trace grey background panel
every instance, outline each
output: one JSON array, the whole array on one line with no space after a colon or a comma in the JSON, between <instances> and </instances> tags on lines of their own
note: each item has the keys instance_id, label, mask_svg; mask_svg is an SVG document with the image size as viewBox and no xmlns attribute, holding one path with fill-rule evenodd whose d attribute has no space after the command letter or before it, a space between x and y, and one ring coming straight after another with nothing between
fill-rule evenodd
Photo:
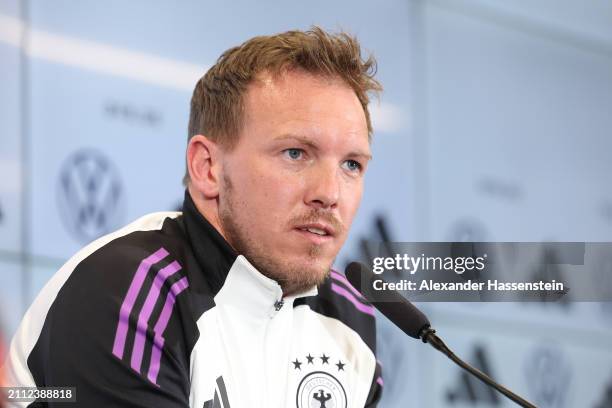
<instances>
[{"instance_id":1,"label":"grey background panel","mask_svg":"<svg viewBox=\"0 0 612 408\"><path fill-rule=\"evenodd\" d=\"M612 191L607 175L612 173L612 163L609 159L612 97L612 58L510 28L432 5L426 12L428 63L428 86L431 181L432 188L432 233L434 239L447 238L453 223L462 218L474 218L487 225L490 240L607 240L612 234L612 225L602 216L601 206Z\"/></svg>"},{"instance_id":2,"label":"grey background panel","mask_svg":"<svg viewBox=\"0 0 612 408\"><path fill-rule=\"evenodd\" d=\"M111 212L100 228L100 234L108 232L149 212L173 209L182 199L183 191L181 180L184 169L184 151L186 143L186 123L188 116L187 94L171 89L154 87L140 83L48 63L37 60L33 65L32 116L33 120L31 149L32 167L32 254L61 258L66 258L84 244L95 238L95 235L82 238L71 233L62 202L66 192L60 181L66 172L75 171L70 162L72 156L79 152L103 156L112 168L112 177L120 186L118 210ZM68 211L68 218L75 218L86 204L86 199L82 197L81 201L73 202ZM76 178L74 188L84 194L85 180ZM93 198L96 202L104 200L107 193L100 188L100 194Z\"/></svg>"},{"instance_id":3,"label":"grey background panel","mask_svg":"<svg viewBox=\"0 0 612 408\"><path fill-rule=\"evenodd\" d=\"M0 12L5 15L13 17L20 17L21 13L20 6L20 0L0 0Z\"/></svg>"},{"instance_id":4,"label":"grey background panel","mask_svg":"<svg viewBox=\"0 0 612 408\"><path fill-rule=\"evenodd\" d=\"M0 172L2 180L0 184L0 251L7 251L11 253L20 253L22 243L21 228L22 173L21 156L22 149L21 96L21 62L19 49L0 43L0 59L2 63L2 69L0 73L0 118Z\"/></svg>"},{"instance_id":5,"label":"grey background panel","mask_svg":"<svg viewBox=\"0 0 612 408\"><path fill-rule=\"evenodd\" d=\"M19 259L11 259L5 255L0 260L0 309L3 313L0 317L0 339L4 339L7 344L18 325L22 317L22 306L24 303L22 287L23 283L22 279L22 275L24 271L24 266Z\"/></svg>"},{"instance_id":6,"label":"grey background panel","mask_svg":"<svg viewBox=\"0 0 612 408\"><path fill-rule=\"evenodd\" d=\"M594 347L586 341L570 342L563 338L544 334L526 337L519 332L513 334L492 332L482 335L476 335L469 327L466 331L455 323L455 329L446 329L447 336L452 337L457 354L464 356L469 363L487 371L505 385L524 396L540 407L562 407L595 406L605 397L603 391L611 374L612 353L609 348ZM498 404L493 403L494 399L486 388L480 386L476 380L465 379L459 368L449 366L449 362L443 355L433 355L434 351L432 348L432 367L425 406L477 406L467 390L471 387L478 401L484 406L497 406L512 407L516 404L500 398Z\"/></svg>"}]
</instances>

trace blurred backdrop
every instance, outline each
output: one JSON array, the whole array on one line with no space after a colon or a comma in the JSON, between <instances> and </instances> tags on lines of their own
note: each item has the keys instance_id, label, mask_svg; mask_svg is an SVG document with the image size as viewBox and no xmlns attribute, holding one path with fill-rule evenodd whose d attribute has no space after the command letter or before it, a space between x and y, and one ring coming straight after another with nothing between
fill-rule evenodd
<instances>
[{"instance_id":1,"label":"blurred backdrop","mask_svg":"<svg viewBox=\"0 0 612 408\"><path fill-rule=\"evenodd\" d=\"M314 25L354 33L379 62L378 78L386 89L379 102L373 103L374 159L366 179L366 193L351 235L336 263L340 270L350 260L365 258L374 241L612 241L612 3L593 0L389 0L374 2L337 1L152 1L0 0L0 319L5 336L9 339L34 296L63 262L84 244L146 213L180 207L189 100L195 82L224 50L254 36ZM458 355L542 407L612 407L612 307L608 303L421 303L442 336ZM386 384L382 407L495 407L514 406L465 375L433 349L409 339L379 317L379 349ZM601 286L612 288L612 258L601 262Z\"/></svg>"}]
</instances>

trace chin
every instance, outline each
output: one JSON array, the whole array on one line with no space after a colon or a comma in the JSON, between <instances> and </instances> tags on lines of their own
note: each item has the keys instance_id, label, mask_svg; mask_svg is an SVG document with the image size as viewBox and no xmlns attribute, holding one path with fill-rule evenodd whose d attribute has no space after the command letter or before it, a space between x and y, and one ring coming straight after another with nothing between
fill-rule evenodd
<instances>
[{"instance_id":1,"label":"chin","mask_svg":"<svg viewBox=\"0 0 612 408\"><path fill-rule=\"evenodd\" d=\"M311 265L302 267L296 264L297 269L293 270L293 274L285 275L284 279L279 280L285 294L288 295L306 291L310 289L314 286L320 286L330 273L330 268L323 267L315 268Z\"/></svg>"},{"instance_id":2,"label":"chin","mask_svg":"<svg viewBox=\"0 0 612 408\"><path fill-rule=\"evenodd\" d=\"M327 263L328 262L318 262L315 264L304 265L303 271L307 271L308 275L312 276L314 281L315 281L319 284L330 274L331 266L332 266L331 262Z\"/></svg>"}]
</instances>

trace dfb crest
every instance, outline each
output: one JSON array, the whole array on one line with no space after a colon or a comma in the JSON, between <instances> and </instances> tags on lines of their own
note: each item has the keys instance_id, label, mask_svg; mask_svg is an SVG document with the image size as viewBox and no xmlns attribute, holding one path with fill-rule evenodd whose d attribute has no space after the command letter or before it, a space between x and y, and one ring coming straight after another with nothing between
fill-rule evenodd
<instances>
[{"instance_id":1,"label":"dfb crest","mask_svg":"<svg viewBox=\"0 0 612 408\"><path fill-rule=\"evenodd\" d=\"M301 381L298 387L296 398L296 404L298 408L347 408L347 398L346 393L342 385L334 376L327 372L321 371L315 371L306 375Z\"/></svg>"}]
</instances>

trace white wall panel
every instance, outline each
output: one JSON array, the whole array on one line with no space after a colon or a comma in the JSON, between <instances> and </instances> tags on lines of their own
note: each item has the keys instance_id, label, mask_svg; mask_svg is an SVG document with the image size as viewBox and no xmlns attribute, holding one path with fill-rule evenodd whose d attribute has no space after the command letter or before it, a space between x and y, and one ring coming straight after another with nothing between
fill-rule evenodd
<instances>
[{"instance_id":1,"label":"white wall panel","mask_svg":"<svg viewBox=\"0 0 612 408\"><path fill-rule=\"evenodd\" d=\"M19 323L24 312L23 307L25 302L23 298L23 278L24 266L16 259L0 259L0 335L4 337L6 344L10 340Z\"/></svg>"},{"instance_id":2,"label":"white wall panel","mask_svg":"<svg viewBox=\"0 0 612 408\"><path fill-rule=\"evenodd\" d=\"M0 134L0 257L3 251L14 253L20 252L22 244L21 228L22 202L22 169L21 154L23 135L22 136L21 116L22 98L20 93L21 65L19 48L12 47L0 42L0 61L2 61L2 68L0 74Z\"/></svg>"},{"instance_id":3,"label":"white wall panel","mask_svg":"<svg viewBox=\"0 0 612 408\"><path fill-rule=\"evenodd\" d=\"M606 240L612 236L612 222L600 211L612 194L608 175L612 173L612 163L609 159L611 118L608 107L612 105L612 61L611 57L521 31L521 27L504 26L442 7L430 6L424 14L426 28L429 156L432 192L431 226L433 239L451 239L462 220L471 221L487 240Z\"/></svg>"},{"instance_id":4,"label":"white wall panel","mask_svg":"<svg viewBox=\"0 0 612 408\"><path fill-rule=\"evenodd\" d=\"M101 234L107 233L148 212L173 209L182 198L181 180L184 168L185 126L187 115L186 94L170 89L148 86L144 84L34 60L33 66L31 159L32 163L32 252L36 255L67 258L84 244ZM109 168L76 166L72 159L79 152L91 159L91 163L106 164ZM84 227L87 233L75 234L76 224ZM92 226L99 215L99 229ZM117 189L114 195L111 185L115 185ZM111 204L116 194L116 204Z\"/></svg>"},{"instance_id":5,"label":"white wall panel","mask_svg":"<svg viewBox=\"0 0 612 408\"><path fill-rule=\"evenodd\" d=\"M438 331L445 338L448 345L468 362L480 369L487 368L494 379L523 396L539 407L594 407L604 399L605 390L611 380L612 350L608 347L601 348L601 344L592 345L587 335L578 343L568 342L565 338L542 335L534 336L518 331L514 333L487 331L476 332L465 330L457 323ZM432 349L425 352L433 355L431 359L432 367L429 373L424 406L452 406L456 407L493 406L514 407L513 403L500 395L498 404L494 403L496 399L476 378L465 378L462 370L441 354ZM476 401L470 397L470 387L476 397Z\"/></svg>"}]
</instances>

